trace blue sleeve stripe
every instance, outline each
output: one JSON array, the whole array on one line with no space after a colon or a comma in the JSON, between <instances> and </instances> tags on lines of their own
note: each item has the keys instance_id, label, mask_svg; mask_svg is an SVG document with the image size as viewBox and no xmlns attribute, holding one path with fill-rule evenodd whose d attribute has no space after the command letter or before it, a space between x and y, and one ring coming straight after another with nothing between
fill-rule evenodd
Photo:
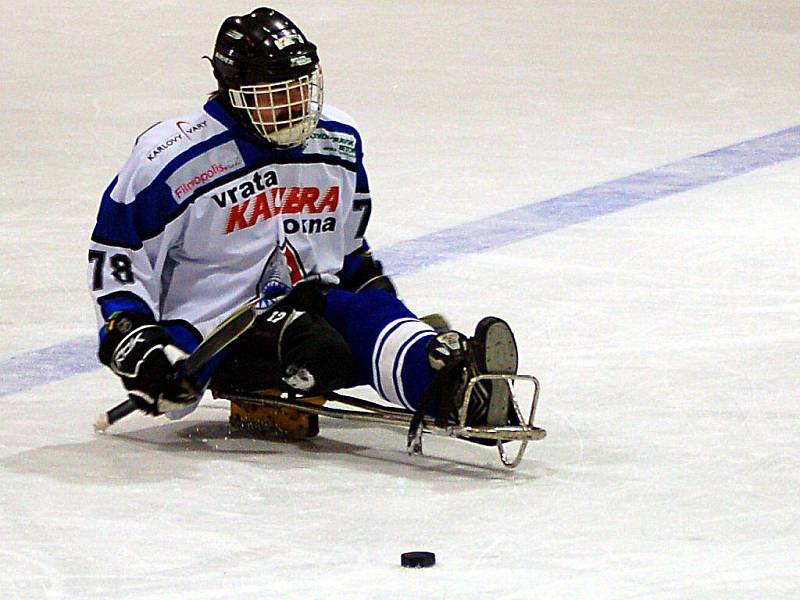
<instances>
[{"instance_id":1,"label":"blue sleeve stripe","mask_svg":"<svg viewBox=\"0 0 800 600\"><path fill-rule=\"evenodd\" d=\"M142 247L141 242L133 229L131 216L124 206L114 201L111 197L111 193L118 182L120 176L116 175L104 192L99 207L95 226L91 237L92 241L105 245L137 250Z\"/></svg>"},{"instance_id":2,"label":"blue sleeve stripe","mask_svg":"<svg viewBox=\"0 0 800 600\"><path fill-rule=\"evenodd\" d=\"M105 321L114 313L119 311L128 312L132 312L146 315L155 322L155 319L152 312L145 302L135 295L129 292L117 292L98 298L97 301L100 306L102 315ZM98 333L99 343L102 344L106 334L106 327L101 327Z\"/></svg>"},{"instance_id":3,"label":"blue sleeve stripe","mask_svg":"<svg viewBox=\"0 0 800 600\"><path fill-rule=\"evenodd\" d=\"M93 241L107 245L137 250L141 248L143 241L157 236L185 208L173 201L169 188L161 181L157 186L151 185L137 195L137 199L129 203L119 203L106 194L102 198L96 225L92 235Z\"/></svg>"},{"instance_id":4,"label":"blue sleeve stripe","mask_svg":"<svg viewBox=\"0 0 800 600\"><path fill-rule=\"evenodd\" d=\"M112 200L108 191L102 197L96 223L91 238L94 242L109 246L138 250L142 248L142 243L135 229L133 210L130 204L122 204Z\"/></svg>"},{"instance_id":5,"label":"blue sleeve stripe","mask_svg":"<svg viewBox=\"0 0 800 600\"><path fill-rule=\"evenodd\" d=\"M115 292L98 298L96 302L100 305L102 317L107 320L112 313L120 311L141 313L148 316L155 321L155 317L149 307L141 298L130 292Z\"/></svg>"}]
</instances>

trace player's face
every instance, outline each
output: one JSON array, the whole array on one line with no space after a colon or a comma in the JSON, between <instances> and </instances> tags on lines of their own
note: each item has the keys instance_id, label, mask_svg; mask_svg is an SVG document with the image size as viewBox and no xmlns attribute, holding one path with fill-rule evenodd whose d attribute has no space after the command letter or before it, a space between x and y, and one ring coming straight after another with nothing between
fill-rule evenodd
<instances>
[{"instance_id":1,"label":"player's face","mask_svg":"<svg viewBox=\"0 0 800 600\"><path fill-rule=\"evenodd\" d=\"M252 119L257 122L263 123L267 128L276 131L292 126L302 119L308 112L310 86L308 81L293 80L281 86L266 84L257 84L254 88L254 103L255 107L250 110Z\"/></svg>"},{"instance_id":2,"label":"player's face","mask_svg":"<svg viewBox=\"0 0 800 600\"><path fill-rule=\"evenodd\" d=\"M228 90L232 108L245 110L257 134L279 147L290 148L301 144L311 135L320 117L323 100L323 82L321 69L317 66L310 74L294 79L276 82L264 82Z\"/></svg>"}]
</instances>

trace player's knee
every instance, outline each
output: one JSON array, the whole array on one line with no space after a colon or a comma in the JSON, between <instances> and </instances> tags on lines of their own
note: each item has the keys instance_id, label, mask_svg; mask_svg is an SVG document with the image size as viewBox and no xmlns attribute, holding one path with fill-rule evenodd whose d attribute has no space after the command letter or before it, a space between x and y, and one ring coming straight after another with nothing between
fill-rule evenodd
<instances>
[{"instance_id":1,"label":"player's knee","mask_svg":"<svg viewBox=\"0 0 800 600\"><path fill-rule=\"evenodd\" d=\"M320 316L308 313L304 313L287 326L280 339L281 367L284 374L283 380L291 387L300 391L314 393L325 393L336 389L353 385L356 374L355 360L350 349L342 335Z\"/></svg>"},{"instance_id":2,"label":"player's knee","mask_svg":"<svg viewBox=\"0 0 800 600\"><path fill-rule=\"evenodd\" d=\"M352 385L355 378L355 361L346 340L323 317L310 313L293 313L293 317L285 326L283 321L274 322L268 319L259 319L252 328L229 348L225 357L215 370L209 387L216 392L235 391L251 391L288 386L302 392L323 393Z\"/></svg>"}]
</instances>

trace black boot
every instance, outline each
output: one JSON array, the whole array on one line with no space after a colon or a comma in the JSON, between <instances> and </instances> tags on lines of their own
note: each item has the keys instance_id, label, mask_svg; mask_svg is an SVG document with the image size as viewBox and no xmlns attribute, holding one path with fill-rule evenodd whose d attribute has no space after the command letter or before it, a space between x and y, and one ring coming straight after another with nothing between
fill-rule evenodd
<instances>
[{"instance_id":1,"label":"black boot","mask_svg":"<svg viewBox=\"0 0 800 600\"><path fill-rule=\"evenodd\" d=\"M486 317L478 323L474 336L469 339L459 332L449 331L434 337L428 348L429 363L438 373L430 391L439 401L439 424L458 423L458 414L464 401L464 396L469 380L476 375L493 373L506 374L516 374L518 363L517 347L512 331L506 322L496 317ZM473 388L467 409L465 425L476 426L520 424L511 402L512 397L509 383L504 380L479 381ZM495 441L489 441L489 445L494 445Z\"/></svg>"},{"instance_id":2,"label":"black boot","mask_svg":"<svg viewBox=\"0 0 800 600\"><path fill-rule=\"evenodd\" d=\"M516 374L518 367L518 354L516 342L512 331L506 322L496 317L485 317L477 324L474 337L469 342L475 364L475 370L479 373ZM519 425L519 419L511 403L512 395L510 384L507 380L492 380L480 383L475 387L484 386L481 396L485 397L487 405L485 425Z\"/></svg>"}]
</instances>

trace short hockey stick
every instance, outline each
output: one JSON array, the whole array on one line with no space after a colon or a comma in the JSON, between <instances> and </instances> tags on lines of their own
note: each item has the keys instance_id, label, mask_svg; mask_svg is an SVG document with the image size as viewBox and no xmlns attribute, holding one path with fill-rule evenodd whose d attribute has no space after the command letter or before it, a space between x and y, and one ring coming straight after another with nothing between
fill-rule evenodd
<instances>
[{"instance_id":1,"label":"short hockey stick","mask_svg":"<svg viewBox=\"0 0 800 600\"><path fill-rule=\"evenodd\" d=\"M276 310L289 295L288 293L279 297L265 310L259 307L261 297L253 298L238 308L205 339L185 361L185 372L187 376L193 376L224 349L237 339L251 327L259 315ZM94 424L95 432L105 432L111 425L128 416L137 410L136 404L132 399L128 399L100 414ZM435 313L421 317L421 320L430 326L439 333L450 328L449 323L441 314Z\"/></svg>"},{"instance_id":2,"label":"short hockey stick","mask_svg":"<svg viewBox=\"0 0 800 600\"><path fill-rule=\"evenodd\" d=\"M260 315L277 311L285 301L300 284L315 281L329 285L336 285L339 281L338 277L327 274L314 274L305 278L286 293L278 296L265 305L265 299L261 296L253 297L235 310L231 315L211 332L186 360L184 366L184 375L189 376L194 376L212 359L249 329ZM98 416L95 422L95 431L102 432L113 424L131 414L137 409L135 402L128 399Z\"/></svg>"}]
</instances>

